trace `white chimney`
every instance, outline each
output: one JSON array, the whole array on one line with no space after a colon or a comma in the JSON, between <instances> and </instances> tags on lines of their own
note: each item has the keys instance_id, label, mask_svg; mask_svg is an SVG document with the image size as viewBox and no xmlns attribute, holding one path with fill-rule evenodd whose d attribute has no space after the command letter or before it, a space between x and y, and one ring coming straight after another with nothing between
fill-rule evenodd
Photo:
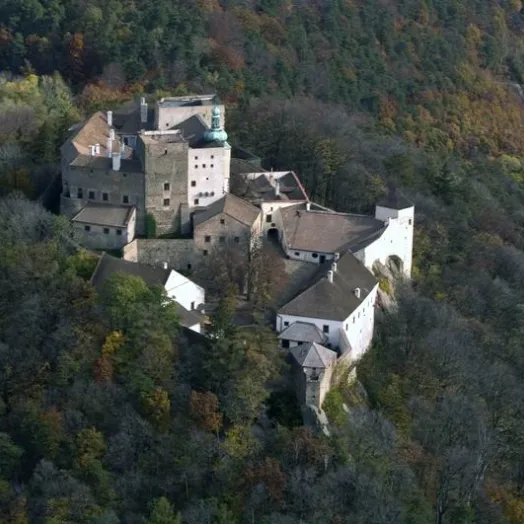
<instances>
[{"instance_id":1,"label":"white chimney","mask_svg":"<svg viewBox=\"0 0 524 524\"><path fill-rule=\"evenodd\" d=\"M327 277L329 282L332 283L333 283L334 272L331 269L329 272L328 270Z\"/></svg>"},{"instance_id":2,"label":"white chimney","mask_svg":"<svg viewBox=\"0 0 524 524\"><path fill-rule=\"evenodd\" d=\"M333 262L331 266L331 270L333 271L334 274L337 270L337 263L335 262Z\"/></svg>"},{"instance_id":3,"label":"white chimney","mask_svg":"<svg viewBox=\"0 0 524 524\"><path fill-rule=\"evenodd\" d=\"M111 140L115 140L115 131L116 130L112 129L110 131L110 138Z\"/></svg>"},{"instance_id":4,"label":"white chimney","mask_svg":"<svg viewBox=\"0 0 524 524\"><path fill-rule=\"evenodd\" d=\"M167 262L163 262L163 269L166 270L168 269L168 264Z\"/></svg>"},{"instance_id":5,"label":"white chimney","mask_svg":"<svg viewBox=\"0 0 524 524\"><path fill-rule=\"evenodd\" d=\"M112 155L112 167L113 171L119 171L121 166L121 156L120 152L113 152Z\"/></svg>"},{"instance_id":6,"label":"white chimney","mask_svg":"<svg viewBox=\"0 0 524 524\"><path fill-rule=\"evenodd\" d=\"M141 123L147 123L148 115L148 105L144 97L141 97L140 106Z\"/></svg>"},{"instance_id":7,"label":"white chimney","mask_svg":"<svg viewBox=\"0 0 524 524\"><path fill-rule=\"evenodd\" d=\"M96 144L95 145L95 152L97 155L100 154L100 144L98 143Z\"/></svg>"},{"instance_id":8,"label":"white chimney","mask_svg":"<svg viewBox=\"0 0 524 524\"><path fill-rule=\"evenodd\" d=\"M113 142L111 138L108 138L107 146L107 150L109 158L111 158L112 154L112 148Z\"/></svg>"},{"instance_id":9,"label":"white chimney","mask_svg":"<svg viewBox=\"0 0 524 524\"><path fill-rule=\"evenodd\" d=\"M358 288L355 288L354 293L357 299L360 299L361 292L360 288L356 287Z\"/></svg>"},{"instance_id":10,"label":"white chimney","mask_svg":"<svg viewBox=\"0 0 524 524\"><path fill-rule=\"evenodd\" d=\"M309 211L310 211L311 204L312 203L308 202L306 204L306 210Z\"/></svg>"},{"instance_id":11,"label":"white chimney","mask_svg":"<svg viewBox=\"0 0 524 524\"><path fill-rule=\"evenodd\" d=\"M113 112L111 111L107 111L107 123L109 127L112 127L113 123Z\"/></svg>"},{"instance_id":12,"label":"white chimney","mask_svg":"<svg viewBox=\"0 0 524 524\"><path fill-rule=\"evenodd\" d=\"M91 156L95 156L95 150L96 150L95 146L91 146L90 144L89 149L89 155Z\"/></svg>"},{"instance_id":13,"label":"white chimney","mask_svg":"<svg viewBox=\"0 0 524 524\"><path fill-rule=\"evenodd\" d=\"M279 196L280 194L280 183L278 179L276 180L275 181L275 196Z\"/></svg>"},{"instance_id":14,"label":"white chimney","mask_svg":"<svg viewBox=\"0 0 524 524\"><path fill-rule=\"evenodd\" d=\"M334 254L334 261L337 262L340 258L340 254L337 252L335 253Z\"/></svg>"}]
</instances>

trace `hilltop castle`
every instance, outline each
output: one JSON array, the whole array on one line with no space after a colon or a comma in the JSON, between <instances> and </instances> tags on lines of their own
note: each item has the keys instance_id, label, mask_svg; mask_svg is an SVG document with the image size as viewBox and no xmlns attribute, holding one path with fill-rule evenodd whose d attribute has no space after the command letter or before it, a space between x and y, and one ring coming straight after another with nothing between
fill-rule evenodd
<instances>
[{"instance_id":1,"label":"hilltop castle","mask_svg":"<svg viewBox=\"0 0 524 524\"><path fill-rule=\"evenodd\" d=\"M152 110L143 98L114 112L96 113L82 124L72 129L71 136L62 147L62 178L61 213L71 218L82 237L85 246L95 249L123 249L124 259L132 262L185 271L197 265L217 246L228 243L251 247L262 236L279 243L287 260L308 265L314 269L306 286L298 290L277 312L275 324L282 348L288 349L296 370L297 391L306 404L319 408L329 387L334 367L339 361L356 362L370 345L373 335L374 311L379 284L372 270L378 265L393 266L408 279L411 273L415 206L400 194L392 191L377 203L374 216L339 213L311 202L297 175L293 171L269 172L261 170L259 159L229 144L224 121L224 109L212 95L160 99ZM194 323L191 313L202 298L196 296L185 303L186 315ZM150 224L156 224L156 234L177 234L177 239L143 238L151 235Z\"/></svg>"}]
</instances>

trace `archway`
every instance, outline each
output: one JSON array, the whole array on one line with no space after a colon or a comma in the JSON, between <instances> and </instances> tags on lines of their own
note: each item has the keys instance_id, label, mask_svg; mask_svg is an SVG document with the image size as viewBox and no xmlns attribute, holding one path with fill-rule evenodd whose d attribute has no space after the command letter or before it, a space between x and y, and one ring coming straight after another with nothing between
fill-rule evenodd
<instances>
[{"instance_id":1,"label":"archway","mask_svg":"<svg viewBox=\"0 0 524 524\"><path fill-rule=\"evenodd\" d=\"M268 240L273 241L271 242L279 243L280 240L279 236L279 232L277 228L270 228L267 232L267 236Z\"/></svg>"}]
</instances>

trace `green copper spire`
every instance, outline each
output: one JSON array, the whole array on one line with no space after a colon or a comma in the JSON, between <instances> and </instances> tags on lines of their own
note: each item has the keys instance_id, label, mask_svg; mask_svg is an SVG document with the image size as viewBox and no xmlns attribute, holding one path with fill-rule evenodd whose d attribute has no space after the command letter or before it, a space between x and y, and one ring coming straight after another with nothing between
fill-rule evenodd
<instances>
[{"instance_id":1,"label":"green copper spire","mask_svg":"<svg viewBox=\"0 0 524 524\"><path fill-rule=\"evenodd\" d=\"M225 130L222 129L221 124L221 114L220 109L218 106L217 99L215 96L214 101L214 106L212 110L212 120L211 129L207 130L205 134L205 141L213 141L222 142L227 145L227 140L228 136Z\"/></svg>"}]
</instances>

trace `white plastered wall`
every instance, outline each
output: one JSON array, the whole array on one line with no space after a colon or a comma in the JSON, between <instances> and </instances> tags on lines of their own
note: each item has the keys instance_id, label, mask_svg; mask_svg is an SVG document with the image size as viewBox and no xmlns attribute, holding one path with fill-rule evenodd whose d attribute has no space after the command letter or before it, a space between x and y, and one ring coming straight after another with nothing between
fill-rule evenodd
<instances>
[{"instance_id":1,"label":"white plastered wall","mask_svg":"<svg viewBox=\"0 0 524 524\"><path fill-rule=\"evenodd\" d=\"M165 285L166 291L168 296L188 310L196 309L201 304L205 304L205 293L204 289L185 277L181 274L172 270Z\"/></svg>"}]
</instances>

